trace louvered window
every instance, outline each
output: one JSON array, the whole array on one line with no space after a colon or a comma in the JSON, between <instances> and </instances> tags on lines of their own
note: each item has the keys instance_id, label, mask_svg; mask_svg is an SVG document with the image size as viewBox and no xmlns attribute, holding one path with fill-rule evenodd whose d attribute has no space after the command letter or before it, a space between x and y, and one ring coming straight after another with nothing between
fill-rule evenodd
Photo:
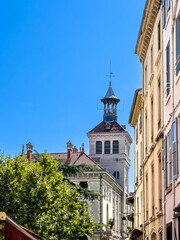
<instances>
[{"instance_id":1,"label":"louvered window","mask_svg":"<svg viewBox=\"0 0 180 240\"><path fill-rule=\"evenodd\" d=\"M110 154L110 141L105 141L105 149L104 153L106 154Z\"/></svg>"},{"instance_id":2,"label":"louvered window","mask_svg":"<svg viewBox=\"0 0 180 240\"><path fill-rule=\"evenodd\" d=\"M119 141L113 141L113 154L118 154L119 152Z\"/></svg>"},{"instance_id":3,"label":"louvered window","mask_svg":"<svg viewBox=\"0 0 180 240\"><path fill-rule=\"evenodd\" d=\"M171 83L170 74L170 41L169 41L167 46L166 49L166 95L168 96L170 92L170 85L171 87L170 81Z\"/></svg>"},{"instance_id":4,"label":"louvered window","mask_svg":"<svg viewBox=\"0 0 180 240\"><path fill-rule=\"evenodd\" d=\"M177 144L178 140L177 142L178 137L177 130L177 118L175 118L172 123L172 153L173 169L173 180L177 179L178 175L178 148Z\"/></svg>"},{"instance_id":5,"label":"louvered window","mask_svg":"<svg viewBox=\"0 0 180 240\"><path fill-rule=\"evenodd\" d=\"M102 142L101 141L97 141L96 144L96 154L102 154Z\"/></svg>"},{"instance_id":6,"label":"louvered window","mask_svg":"<svg viewBox=\"0 0 180 240\"><path fill-rule=\"evenodd\" d=\"M164 139L164 187L166 190L167 186L167 136L165 136Z\"/></svg>"},{"instance_id":7,"label":"louvered window","mask_svg":"<svg viewBox=\"0 0 180 240\"><path fill-rule=\"evenodd\" d=\"M172 182L172 126L169 131L169 181L171 185Z\"/></svg>"}]
</instances>

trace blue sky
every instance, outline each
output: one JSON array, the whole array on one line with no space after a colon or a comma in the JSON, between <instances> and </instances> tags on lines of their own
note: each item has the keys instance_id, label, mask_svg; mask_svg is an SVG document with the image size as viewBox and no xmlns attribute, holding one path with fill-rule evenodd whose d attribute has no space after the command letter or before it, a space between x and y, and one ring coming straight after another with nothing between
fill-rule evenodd
<instances>
[{"instance_id":1,"label":"blue sky","mask_svg":"<svg viewBox=\"0 0 180 240\"><path fill-rule=\"evenodd\" d=\"M109 80L107 76L111 59L114 76L112 80L112 88L121 101L118 106L118 122L126 126L133 139L133 129L128 126L128 122L134 91L141 86L141 65L138 58L134 53L143 10L146 0L126 1L114 0L42 0L10 1L6 0L1 3L0 16L1 27L0 50L0 77L1 81L0 94L1 113L0 128L0 149L6 154L13 156L20 153L22 145L30 141L36 150L40 152L46 151L51 152L65 152L68 140L78 147L84 142L86 151L88 154L88 140L86 133L102 121L103 114L100 100L105 94L108 88ZM133 191L133 143L131 149L130 191Z\"/></svg>"}]
</instances>

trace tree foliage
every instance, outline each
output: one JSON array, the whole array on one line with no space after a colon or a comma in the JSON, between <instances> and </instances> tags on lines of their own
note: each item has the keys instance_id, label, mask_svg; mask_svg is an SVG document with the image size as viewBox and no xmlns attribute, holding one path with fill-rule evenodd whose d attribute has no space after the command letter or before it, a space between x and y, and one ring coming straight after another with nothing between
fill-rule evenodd
<instances>
[{"instance_id":1,"label":"tree foliage","mask_svg":"<svg viewBox=\"0 0 180 240\"><path fill-rule=\"evenodd\" d=\"M3 180L7 179L11 190L10 194L5 196L0 193L0 205L1 211L4 211L11 217L20 224L33 231L43 237L52 240L62 239L66 240L77 239L86 239L87 235L92 235L95 225L88 210L87 204L82 201L82 196L77 186L71 187L68 182L64 179L63 175L59 168L58 162L50 158L45 154L30 162L24 156L20 156L13 159L9 158L3 159L3 163L0 166L0 179ZM0 180L0 191L3 192L5 182Z\"/></svg>"}]
</instances>

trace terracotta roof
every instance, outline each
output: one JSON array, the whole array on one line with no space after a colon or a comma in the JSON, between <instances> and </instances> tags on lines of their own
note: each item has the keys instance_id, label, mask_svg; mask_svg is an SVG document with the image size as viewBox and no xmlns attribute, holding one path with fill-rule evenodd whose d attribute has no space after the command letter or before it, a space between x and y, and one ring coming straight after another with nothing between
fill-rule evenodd
<instances>
[{"instance_id":1,"label":"terracotta roof","mask_svg":"<svg viewBox=\"0 0 180 240\"><path fill-rule=\"evenodd\" d=\"M106 121L102 121L101 123L94 128L89 132L87 133L98 133L102 132L103 134L103 132L107 133L108 132L113 133L118 132L116 133L122 132L126 132L121 125L119 125L116 121L110 122L110 127L108 130L106 127L107 122Z\"/></svg>"},{"instance_id":2,"label":"terracotta roof","mask_svg":"<svg viewBox=\"0 0 180 240\"><path fill-rule=\"evenodd\" d=\"M69 165L82 165L80 164L94 165L99 169L104 169L91 158L86 154L82 152L78 152L76 153L72 153L72 155L71 159L67 159L67 153L49 153L47 154L57 160L59 160L61 164L66 165L66 164Z\"/></svg>"}]
</instances>

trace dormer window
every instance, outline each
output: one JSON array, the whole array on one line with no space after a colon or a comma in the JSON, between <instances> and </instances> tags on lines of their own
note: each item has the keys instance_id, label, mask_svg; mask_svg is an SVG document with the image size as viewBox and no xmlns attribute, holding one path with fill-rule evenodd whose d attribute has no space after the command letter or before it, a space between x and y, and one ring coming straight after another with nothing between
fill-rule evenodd
<instances>
[{"instance_id":1,"label":"dormer window","mask_svg":"<svg viewBox=\"0 0 180 240\"><path fill-rule=\"evenodd\" d=\"M106 124L106 129L109 130L111 126L111 125L108 121Z\"/></svg>"}]
</instances>

